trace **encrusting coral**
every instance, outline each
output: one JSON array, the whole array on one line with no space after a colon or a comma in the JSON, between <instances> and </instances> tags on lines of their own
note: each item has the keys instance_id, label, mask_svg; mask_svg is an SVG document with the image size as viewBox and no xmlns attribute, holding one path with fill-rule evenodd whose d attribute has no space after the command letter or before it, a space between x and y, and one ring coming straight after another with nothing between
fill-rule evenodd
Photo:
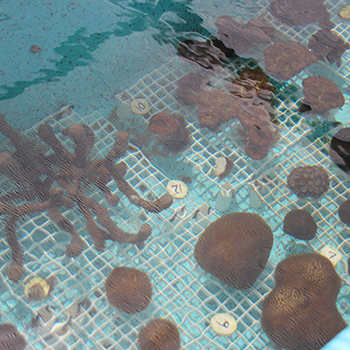
<instances>
[{"instance_id":1,"label":"encrusting coral","mask_svg":"<svg viewBox=\"0 0 350 350\"><path fill-rule=\"evenodd\" d=\"M349 43L345 42L342 38L333 32L328 29L319 29L316 33L312 35L309 41L308 46L318 59L328 62L331 64L336 63L339 68L341 64L341 57L345 50L349 49L350 47Z\"/></svg>"},{"instance_id":2,"label":"encrusting coral","mask_svg":"<svg viewBox=\"0 0 350 350\"><path fill-rule=\"evenodd\" d=\"M141 247L143 243L151 234L152 228L146 223L141 226L137 234L128 233L118 227L110 217L108 209L93 198L87 197L84 193L84 186L92 184L101 191L110 205L114 206L119 203L119 197L111 192L107 184L113 178L119 189L131 202L151 212L158 213L172 204L173 198L167 193L152 202L140 198L138 192L134 190L124 177L127 169L126 163L122 162L116 163L117 159L125 155L128 145L129 134L125 132L116 133L114 145L105 157L94 160L89 159L90 152L94 145L95 139L94 132L89 126L77 123L63 130L62 134L70 138L74 144L74 153L69 152L55 135L51 126L47 124L41 124L38 132L39 137L52 148L53 153L45 154L42 149L30 140L12 128L6 121L4 115L0 114L0 131L11 140L16 149L13 154L6 152L0 153L0 172L11 178L21 187L20 191L3 195L0 199L0 214L9 216L5 224L5 232L7 241L12 251L12 263L8 271L9 278L14 281L18 281L24 272L23 261L23 253L16 235L16 224L23 216L40 212L47 211L51 219L63 230L71 234L71 241L66 250L67 257L77 257L84 248L83 240L79 235L72 222L61 214L60 208L71 208L76 204L86 219L87 231L92 237L97 250L102 251L106 240L135 244ZM37 202L18 205L11 204L10 201L17 198ZM95 221L93 214L97 217L98 225Z\"/></svg>"}]
</instances>

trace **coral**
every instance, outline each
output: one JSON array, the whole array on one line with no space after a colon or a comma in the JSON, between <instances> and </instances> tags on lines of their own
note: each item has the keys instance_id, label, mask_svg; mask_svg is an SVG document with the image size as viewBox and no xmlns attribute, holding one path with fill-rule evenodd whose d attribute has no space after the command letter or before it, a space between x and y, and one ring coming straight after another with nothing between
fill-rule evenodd
<instances>
[{"instance_id":1,"label":"coral","mask_svg":"<svg viewBox=\"0 0 350 350\"><path fill-rule=\"evenodd\" d=\"M205 90L200 96L198 108L198 119L201 125L213 130L217 129L221 124L227 122L231 119L238 117L243 129L241 132L243 141L245 145L245 151L248 156L253 159L259 160L267 156L269 150L278 139L279 128L271 122L270 114L266 110L266 105L271 109L268 102L264 102L257 96L255 88L251 91L247 91L243 85L238 85L240 93L235 87L235 83L231 82L228 87L231 93L231 95L216 89Z\"/></svg>"},{"instance_id":2,"label":"coral","mask_svg":"<svg viewBox=\"0 0 350 350\"><path fill-rule=\"evenodd\" d=\"M252 104L262 104L267 101L272 105L275 89L275 87L269 82L268 77L263 70L257 68L253 69L245 69L240 73L238 78L234 78L230 81L233 83L228 86L230 93L236 96L243 98L254 99L254 103L253 101ZM260 100L256 100L257 96Z\"/></svg>"},{"instance_id":3,"label":"coral","mask_svg":"<svg viewBox=\"0 0 350 350\"><path fill-rule=\"evenodd\" d=\"M180 43L177 49L177 55L195 64L200 66L205 69L217 71L221 68L223 63L228 62L225 54L218 45L211 40L207 40L202 42L190 39L186 39Z\"/></svg>"},{"instance_id":4,"label":"coral","mask_svg":"<svg viewBox=\"0 0 350 350\"><path fill-rule=\"evenodd\" d=\"M213 130L217 128L222 124L236 117L240 108L240 101L232 96L222 91L215 89L209 89L211 90L206 90L200 94L199 98L198 113L198 119L201 125Z\"/></svg>"},{"instance_id":5,"label":"coral","mask_svg":"<svg viewBox=\"0 0 350 350\"><path fill-rule=\"evenodd\" d=\"M341 128L332 138L330 144L330 157L333 162L342 170L346 173L350 175L350 128Z\"/></svg>"},{"instance_id":6,"label":"coral","mask_svg":"<svg viewBox=\"0 0 350 350\"><path fill-rule=\"evenodd\" d=\"M8 323L2 323L4 324L0 324L0 350L9 350L7 349L16 350L23 350L26 348L27 342L26 337L21 333L20 333L15 325Z\"/></svg>"},{"instance_id":7,"label":"coral","mask_svg":"<svg viewBox=\"0 0 350 350\"><path fill-rule=\"evenodd\" d=\"M259 48L263 48L270 44L275 33L275 31L273 27L259 18L250 19L247 23L241 23L235 20L231 16L226 15L220 16L216 19L215 23L218 29L218 37L224 44L228 48L234 49L235 52L238 56L249 57Z\"/></svg>"},{"instance_id":8,"label":"coral","mask_svg":"<svg viewBox=\"0 0 350 350\"><path fill-rule=\"evenodd\" d=\"M157 318L151 321L145 326L140 330L138 337L138 343L140 350L179 350L181 347L181 341L179 332L177 327L170 321L165 319Z\"/></svg>"},{"instance_id":9,"label":"coral","mask_svg":"<svg viewBox=\"0 0 350 350\"><path fill-rule=\"evenodd\" d=\"M317 231L317 224L311 214L307 210L297 209L293 209L286 214L283 221L283 229L284 233L294 237L298 239L305 240L309 240L313 239L316 235Z\"/></svg>"},{"instance_id":10,"label":"coral","mask_svg":"<svg viewBox=\"0 0 350 350\"><path fill-rule=\"evenodd\" d=\"M189 143L189 132L187 129L186 120L181 114L175 113L171 115L164 112L160 112L153 115L150 119L148 129L151 133L155 135L159 142L166 147L168 151L174 152L178 152L184 149Z\"/></svg>"},{"instance_id":11,"label":"coral","mask_svg":"<svg viewBox=\"0 0 350 350\"><path fill-rule=\"evenodd\" d=\"M16 223L24 216L39 212L47 211L51 219L63 230L71 234L71 241L66 250L66 257L77 257L84 248L84 243L73 224L61 214L61 208L71 208L77 205L86 220L87 230L92 237L97 250L102 252L106 240L135 244L140 248L153 231L148 224L143 224L137 234L127 233L116 225L109 215L108 209L92 198L88 198L84 193L84 186L94 185L101 191L110 205L114 206L119 203L119 197L113 194L107 185L110 180L114 179L120 191L126 195L131 202L153 212L159 212L169 207L173 201L172 197L167 193L152 202L142 199L139 195L124 178L128 166L123 162L116 163L117 159L125 155L128 145L129 134L125 132L116 133L115 141L112 148L104 158L92 160L88 157L94 145L95 135L89 126L81 124L74 124L61 132L74 142L74 153L69 152L55 135L51 126L47 124L40 124L38 132L40 139L51 147L53 151L47 155L37 145L11 127L6 121L4 116L0 114L0 131L11 140L16 149L13 154L6 152L0 153L0 171L14 180L22 189L18 192L3 195L0 199L0 214L9 216L5 224L5 232L7 241L12 251L12 263L8 271L9 278L14 281L18 281L23 273L23 254L16 235ZM14 205L9 202L14 199L23 199L29 201L39 200L38 202L19 205ZM93 214L97 217L98 225L96 223Z\"/></svg>"},{"instance_id":12,"label":"coral","mask_svg":"<svg viewBox=\"0 0 350 350\"><path fill-rule=\"evenodd\" d=\"M116 266L109 274L106 280L105 285L106 292L109 303L115 307L127 313L134 313L139 312L147 308L152 298L152 284L147 274L144 272L135 268L131 268L122 266Z\"/></svg>"},{"instance_id":13,"label":"coral","mask_svg":"<svg viewBox=\"0 0 350 350\"><path fill-rule=\"evenodd\" d=\"M290 350L319 350L337 334L347 326L335 304L341 285L341 280L329 259L317 253L308 253L290 256L278 263L275 270L275 286L262 302L261 326L271 341L279 348Z\"/></svg>"},{"instance_id":14,"label":"coral","mask_svg":"<svg viewBox=\"0 0 350 350\"><path fill-rule=\"evenodd\" d=\"M290 173L287 178L287 185L290 190L295 193L298 197L303 198L312 197L310 198L316 199L322 196L329 188L329 177L325 169L321 166L300 166L293 169Z\"/></svg>"},{"instance_id":15,"label":"coral","mask_svg":"<svg viewBox=\"0 0 350 350\"><path fill-rule=\"evenodd\" d=\"M243 108L243 105L238 117L238 118L243 128L242 135L246 144L245 151L246 155L252 159L256 160L260 160L266 157L270 148L276 143L279 137L278 134L279 130L277 126L271 122L269 113L262 106L248 105Z\"/></svg>"},{"instance_id":16,"label":"coral","mask_svg":"<svg viewBox=\"0 0 350 350\"><path fill-rule=\"evenodd\" d=\"M335 33L327 29L319 29L316 33L312 35L309 41L308 46L318 59L328 62L331 64L335 62L339 68L341 64L341 57L345 50L349 49L350 47L349 43L345 42L342 38Z\"/></svg>"},{"instance_id":17,"label":"coral","mask_svg":"<svg viewBox=\"0 0 350 350\"><path fill-rule=\"evenodd\" d=\"M274 17L278 19L282 22L291 26L302 25L306 25L313 22L319 22L321 28L332 28L334 25L334 23L330 21L330 15L327 10L324 4L324 0L295 0L291 1L287 0L272 0L270 6L270 11Z\"/></svg>"},{"instance_id":18,"label":"coral","mask_svg":"<svg viewBox=\"0 0 350 350\"><path fill-rule=\"evenodd\" d=\"M265 64L265 68L267 72L272 74L278 78L282 79L287 80L291 78L295 75L299 73L303 70L308 66L318 61L317 57L309 50L304 46L298 42L292 41L282 43L274 44L269 46L264 50Z\"/></svg>"},{"instance_id":19,"label":"coral","mask_svg":"<svg viewBox=\"0 0 350 350\"><path fill-rule=\"evenodd\" d=\"M35 277L31 279L28 283L25 284L25 294L28 299L36 301L40 300L48 296L51 292L53 290L56 278L55 276L51 276L46 279L43 279L39 277Z\"/></svg>"},{"instance_id":20,"label":"coral","mask_svg":"<svg viewBox=\"0 0 350 350\"><path fill-rule=\"evenodd\" d=\"M238 289L246 289L252 287L266 266L273 243L273 236L270 226L258 215L253 213L239 212L233 212L225 215L216 220L209 225L200 236L195 246L194 253L195 258L202 269L218 278L223 282Z\"/></svg>"},{"instance_id":21,"label":"coral","mask_svg":"<svg viewBox=\"0 0 350 350\"><path fill-rule=\"evenodd\" d=\"M323 114L334 108L339 108L343 106L345 102L344 96L343 95L335 83L331 80L321 76L310 76L302 80L302 84L304 88L303 91L305 97L302 104L309 106L313 112Z\"/></svg>"},{"instance_id":22,"label":"coral","mask_svg":"<svg viewBox=\"0 0 350 350\"><path fill-rule=\"evenodd\" d=\"M183 105L193 105L198 103L199 95L204 89L205 86L209 84L210 80L206 75L197 73L190 73L180 78L177 82L178 87L175 91L176 100Z\"/></svg>"},{"instance_id":23,"label":"coral","mask_svg":"<svg viewBox=\"0 0 350 350\"><path fill-rule=\"evenodd\" d=\"M338 214L339 218L342 222L348 226L350 226L350 200L348 199L341 203L338 209Z\"/></svg>"}]
</instances>

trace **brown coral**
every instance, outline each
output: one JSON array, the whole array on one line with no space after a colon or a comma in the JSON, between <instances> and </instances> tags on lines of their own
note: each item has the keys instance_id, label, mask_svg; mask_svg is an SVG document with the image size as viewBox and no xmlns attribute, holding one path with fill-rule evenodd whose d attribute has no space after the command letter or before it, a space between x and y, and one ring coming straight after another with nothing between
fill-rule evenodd
<instances>
[{"instance_id":1,"label":"brown coral","mask_svg":"<svg viewBox=\"0 0 350 350\"><path fill-rule=\"evenodd\" d=\"M218 17L215 22L218 29L218 37L224 44L227 48L234 49L237 55L245 57L248 57L254 53L258 47L265 47L270 44L275 33L275 29L268 23L259 18L252 18L246 23L242 23L235 20L230 16L225 15Z\"/></svg>"},{"instance_id":2,"label":"brown coral","mask_svg":"<svg viewBox=\"0 0 350 350\"><path fill-rule=\"evenodd\" d=\"M5 232L7 241L12 251L12 262L8 272L9 279L17 282L23 274L23 253L16 235L16 224L23 216L39 212L48 211L50 218L63 230L71 234L71 241L66 250L66 257L77 257L84 248L84 244L72 222L65 218L61 212L61 208L73 208L76 203L86 220L87 230L92 237L97 250L102 251L106 240L135 244L140 248L152 232L151 227L146 223L141 226L137 234L127 233L116 225L109 215L108 209L94 199L87 197L84 193L84 186L93 184L101 191L110 205L118 205L119 197L111 192L107 184L111 179L115 180L120 191L126 195L131 202L153 212L159 212L169 207L173 201L172 197L167 193L152 202L142 199L137 192L124 178L127 168L126 164L122 162L115 164L116 160L125 155L128 145L129 135L125 132L116 133L115 142L112 148L105 157L93 161L89 158L90 152L94 145L95 135L91 128L83 124L74 124L63 130L63 134L71 138L74 144L74 153L70 152L55 135L51 126L47 124L41 124L38 133L41 140L48 144L54 151L47 155L34 142L12 128L6 121L4 116L0 113L0 131L10 139L15 148L14 153L4 152L0 154L0 172L16 181L21 187L21 191L4 195L0 199L0 215L8 215L5 225ZM39 202L20 205L11 205L10 201L17 198ZM100 226L96 224L93 214L95 215Z\"/></svg>"},{"instance_id":3,"label":"brown coral","mask_svg":"<svg viewBox=\"0 0 350 350\"><path fill-rule=\"evenodd\" d=\"M283 229L284 233L294 237L298 239L307 240L311 240L316 236L317 228L317 224L311 214L307 210L297 209L293 209L286 214L283 221Z\"/></svg>"},{"instance_id":4,"label":"brown coral","mask_svg":"<svg viewBox=\"0 0 350 350\"><path fill-rule=\"evenodd\" d=\"M341 57L345 50L349 49L350 47L349 43L345 42L342 38L335 33L327 29L319 29L316 33L312 35L309 41L308 46L318 59L328 62L331 64L335 62L339 68L341 64Z\"/></svg>"},{"instance_id":5,"label":"brown coral","mask_svg":"<svg viewBox=\"0 0 350 350\"><path fill-rule=\"evenodd\" d=\"M179 350L181 347L181 341L179 332L177 327L171 321L164 319L158 318L154 319L141 329L138 336L138 343L140 350Z\"/></svg>"},{"instance_id":6,"label":"brown coral","mask_svg":"<svg viewBox=\"0 0 350 350\"><path fill-rule=\"evenodd\" d=\"M310 76L301 81L304 88L303 91L305 97L302 104L309 106L313 112L319 113L323 113L327 112L331 109L335 108L339 108L343 106L345 102L344 96L343 95L335 83L331 80L321 76Z\"/></svg>"},{"instance_id":7,"label":"brown coral","mask_svg":"<svg viewBox=\"0 0 350 350\"><path fill-rule=\"evenodd\" d=\"M334 25L334 23L330 21L330 15L327 10L324 4L324 0L295 0L291 1L285 0L272 0L270 6L270 10L273 16L277 18L282 22L287 24L291 26L302 25L304 26L313 22L319 22L321 28L332 28Z\"/></svg>"},{"instance_id":8,"label":"brown coral","mask_svg":"<svg viewBox=\"0 0 350 350\"><path fill-rule=\"evenodd\" d=\"M338 333L347 326L335 304L341 285L341 280L329 259L317 253L308 253L299 255L292 255L280 262L275 268L275 279L276 285L263 301L262 305L261 326L271 340L279 348L290 350L319 350Z\"/></svg>"},{"instance_id":9,"label":"brown coral","mask_svg":"<svg viewBox=\"0 0 350 350\"><path fill-rule=\"evenodd\" d=\"M309 50L304 46L298 42L292 41L271 45L264 50L264 54L266 67L265 68L267 72L272 74L281 79L287 80L291 78L295 75L299 73L303 70L308 66L318 61L317 57Z\"/></svg>"},{"instance_id":10,"label":"brown coral","mask_svg":"<svg viewBox=\"0 0 350 350\"><path fill-rule=\"evenodd\" d=\"M238 289L246 289L252 287L265 267L269 257L273 242L273 236L270 226L258 215L253 213L237 212L224 215L210 224L200 236L195 246L194 253L195 258L203 270L218 278L223 282L228 284Z\"/></svg>"},{"instance_id":11,"label":"brown coral","mask_svg":"<svg viewBox=\"0 0 350 350\"><path fill-rule=\"evenodd\" d=\"M198 119L201 125L209 128L210 129L214 129L218 128L221 124L226 122L236 117L240 109L239 100L233 97L222 91L215 89L211 89L205 91L200 94L199 98L198 115Z\"/></svg>"},{"instance_id":12,"label":"brown coral","mask_svg":"<svg viewBox=\"0 0 350 350\"><path fill-rule=\"evenodd\" d=\"M134 313L139 312L147 308L151 300L153 291L151 282L147 274L144 272L135 268L131 268L122 266L117 266L109 274L106 280L105 285L107 297L111 305L127 313Z\"/></svg>"},{"instance_id":13,"label":"brown coral","mask_svg":"<svg viewBox=\"0 0 350 350\"><path fill-rule=\"evenodd\" d=\"M186 120L181 114L175 113L171 115L164 112L160 112L153 115L150 119L148 129L151 133L155 135L161 144L165 146L169 151L174 152L178 152L184 149L188 145L189 141L189 132L187 129Z\"/></svg>"},{"instance_id":14,"label":"brown coral","mask_svg":"<svg viewBox=\"0 0 350 350\"><path fill-rule=\"evenodd\" d=\"M176 100L183 105L192 105L198 103L199 95L209 83L209 79L206 75L197 73L190 73L180 78L177 82L178 87L175 91Z\"/></svg>"},{"instance_id":15,"label":"brown coral","mask_svg":"<svg viewBox=\"0 0 350 350\"><path fill-rule=\"evenodd\" d=\"M305 198L310 197L316 199L322 196L329 188L329 177L325 169L321 166L300 166L293 169L290 173L287 178L287 185L290 190L294 192L297 196L301 198Z\"/></svg>"}]
</instances>

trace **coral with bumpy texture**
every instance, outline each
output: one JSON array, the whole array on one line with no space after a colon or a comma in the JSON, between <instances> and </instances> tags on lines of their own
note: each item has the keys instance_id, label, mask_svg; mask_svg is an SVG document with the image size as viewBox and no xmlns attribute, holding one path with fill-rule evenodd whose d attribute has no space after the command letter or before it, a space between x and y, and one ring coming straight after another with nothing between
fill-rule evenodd
<instances>
[{"instance_id":1,"label":"coral with bumpy texture","mask_svg":"<svg viewBox=\"0 0 350 350\"><path fill-rule=\"evenodd\" d=\"M296 194L299 198L305 198L310 197L316 199L322 196L329 188L329 177L325 169L321 166L300 166L293 169L290 173L287 178L287 185L290 190Z\"/></svg>"},{"instance_id":2,"label":"coral with bumpy texture","mask_svg":"<svg viewBox=\"0 0 350 350\"><path fill-rule=\"evenodd\" d=\"M275 286L262 302L261 326L272 342L279 348L290 350L319 350L335 336L347 326L335 304L341 285L341 280L329 259L317 253L308 253L297 255L293 255L283 260L275 268Z\"/></svg>"}]
</instances>

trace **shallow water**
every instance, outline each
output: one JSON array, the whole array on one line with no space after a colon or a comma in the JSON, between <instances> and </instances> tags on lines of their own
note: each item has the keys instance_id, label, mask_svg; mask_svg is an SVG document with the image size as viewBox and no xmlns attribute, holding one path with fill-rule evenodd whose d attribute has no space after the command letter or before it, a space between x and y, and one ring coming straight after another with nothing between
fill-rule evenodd
<instances>
[{"instance_id":1,"label":"shallow water","mask_svg":"<svg viewBox=\"0 0 350 350\"><path fill-rule=\"evenodd\" d=\"M259 15L279 31L278 40L295 40L306 46L311 35L319 29L317 22L295 28L282 23L269 14L269 0L249 1L103 1L22 2L1 0L0 6L0 111L11 125L38 140L38 127L44 122L51 125L56 135L72 153L75 144L61 132L74 123L82 123L91 127L95 134L95 144L89 157L91 161L105 157L113 145L116 132L126 130L130 135L129 149L120 160L127 164L126 179L142 198L152 200L163 195L170 180L184 180L188 187L188 194L159 213L153 213L134 205L113 180L107 182L111 192L121 197L118 206L111 206L99 190L90 184L83 189L87 196L94 198L107 208L113 221L125 231L136 233L145 221L152 226L152 234L141 248L131 244L106 241L106 248L99 253L86 229L86 220L77 206L60 210L72 222L85 243L84 250L78 257L69 259L64 255L71 236L51 220L47 212L25 215L17 222L16 233L24 253L24 275L17 283L7 277L12 254L4 234L0 242L0 296L1 322L12 322L28 339L28 349L137 349L137 336L141 328L154 317L168 318L178 326L183 349L272 349L276 348L261 328L260 321L262 300L274 287L274 268L287 255L321 250L327 246L337 249L341 257L335 268L342 281L336 307L349 325L349 277L346 263L350 252L348 227L340 221L337 212L338 206L348 198L349 177L329 159L329 142L337 130L348 126L349 70L349 49L343 53L340 67L319 61L286 81L270 78L275 90L274 114L280 137L263 160L254 160L246 155L240 122L235 119L222 124L214 131L200 125L197 116L198 106L182 106L176 98L177 81L190 72L206 74L210 82L206 89L226 90L228 80L246 68L265 67L260 51L254 58L231 58L209 70L177 56L177 46L185 39L204 41L217 35L215 21L219 16L228 15L246 22ZM193 250L199 236L209 224L226 213L233 211L249 211L259 214L273 230L274 242L267 265L252 288L238 291L203 271L193 257ZM136 314L127 314L109 305L104 286L107 275L117 265L139 268L148 274L153 285L153 298L148 308ZM302 80L312 74L327 77L337 84L346 101L343 107L332 110L328 118L298 113L298 106L303 98ZM159 111L185 115L191 139L177 155L165 148L147 131L150 117ZM319 199L300 199L287 188L287 176L295 166L323 165L330 179L330 189ZM308 209L318 224L317 236L308 243L283 234L283 218L288 211L295 208ZM84 305L71 321L67 332L60 337L49 327L33 327L33 320L48 304L57 322L67 322L78 302ZM46 299L29 301L25 295L25 285L35 275L46 279L51 273L56 277L55 287ZM216 334L210 326L210 320L216 313L230 313L237 322L237 332L227 336ZM350 36L350 25L336 14L345 3L326 1L326 7L335 26L334 31L347 41ZM215 160L221 156L233 160L233 170L221 181L215 173ZM131 111L130 106L136 98L147 102L150 112L141 114ZM13 181L1 174L0 183L2 195L17 189ZM232 195L225 211L219 211L218 195L220 191ZM71 111L57 115L60 107L74 105ZM14 150L8 141L3 141L2 150ZM1 222L1 231L5 232L5 214ZM42 50L29 51L33 44ZM50 148L41 142L46 153ZM335 120L343 124L334 126Z\"/></svg>"}]
</instances>

